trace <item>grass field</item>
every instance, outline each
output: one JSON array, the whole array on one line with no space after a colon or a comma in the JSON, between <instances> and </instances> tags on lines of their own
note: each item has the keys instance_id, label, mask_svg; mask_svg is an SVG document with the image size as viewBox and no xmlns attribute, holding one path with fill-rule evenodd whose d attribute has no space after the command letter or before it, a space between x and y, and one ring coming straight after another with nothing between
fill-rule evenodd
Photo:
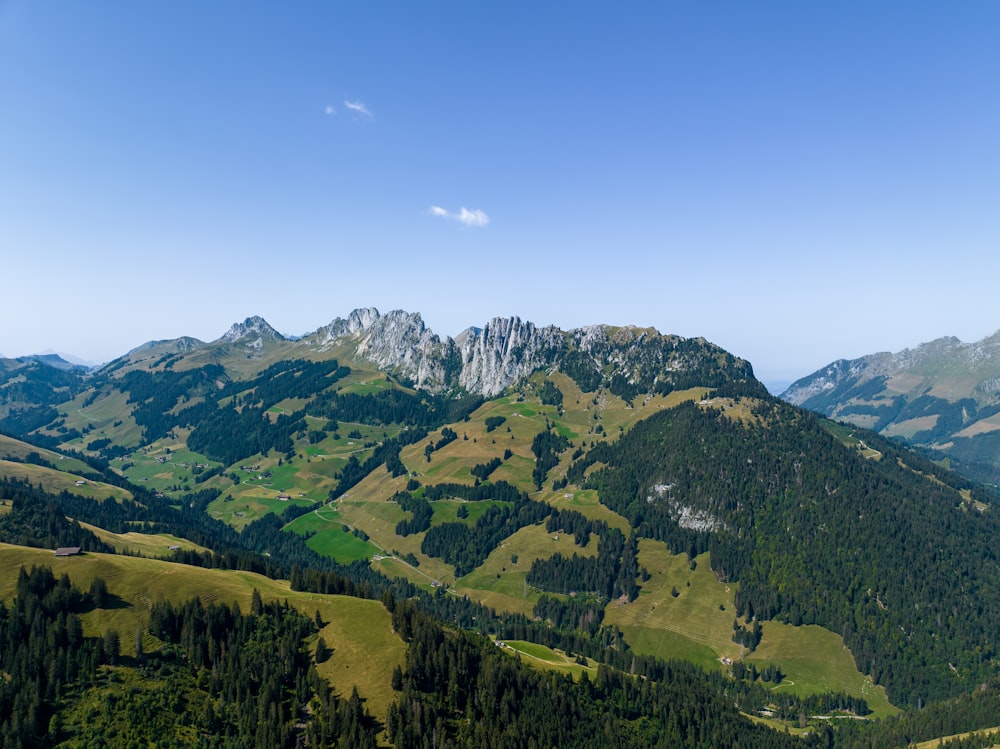
<instances>
[{"instance_id":1,"label":"grass field","mask_svg":"<svg viewBox=\"0 0 1000 749\"><path fill-rule=\"evenodd\" d=\"M643 586L637 601L627 604L612 602L608 607L604 623L618 626L635 652L666 658L678 658L694 662L707 669L721 669L721 658L742 659L759 664L777 664L788 677L777 687L804 695L837 690L865 698L876 716L881 717L898 711L889 703L883 687L875 687L869 678L858 672L851 655L840 637L818 626L795 627L777 622L762 622L763 637L756 651L750 654L732 640L736 586L717 581L711 571L707 554L696 557L696 570L690 569L685 555L671 555L661 543L641 540L639 561L653 576Z\"/></svg>"},{"instance_id":2,"label":"grass field","mask_svg":"<svg viewBox=\"0 0 1000 749\"><path fill-rule=\"evenodd\" d=\"M308 546L318 553L334 559L339 563L344 564L372 557L379 552L378 548L356 536L341 524L332 523L314 511L301 516L285 527L301 535L312 534L307 541Z\"/></svg>"},{"instance_id":3,"label":"grass field","mask_svg":"<svg viewBox=\"0 0 1000 749\"><path fill-rule=\"evenodd\" d=\"M242 493L237 497L220 497L210 503L208 507L209 514L239 530L255 520L269 514L282 513L290 506L303 507L317 506L317 503L311 500L295 497L285 500L278 498L284 494L275 489L260 488Z\"/></svg>"},{"instance_id":4,"label":"grass field","mask_svg":"<svg viewBox=\"0 0 1000 749\"><path fill-rule=\"evenodd\" d=\"M541 670L552 671L572 676L575 681L579 680L582 673L586 672L589 678L595 678L597 671L597 667L594 661L587 659L588 665L577 664L575 657L571 657L562 651L549 648L545 646L523 641L512 640L503 642L501 646L504 651L518 654L521 658L522 662Z\"/></svg>"},{"instance_id":5,"label":"grass field","mask_svg":"<svg viewBox=\"0 0 1000 749\"><path fill-rule=\"evenodd\" d=\"M638 599L628 604L613 602L608 606L605 623L619 627L634 650L639 653L691 661L707 669L719 669L721 657L738 658L741 647L732 641L735 586L718 582L711 570L707 554L696 557L696 569L691 570L686 555L672 555L662 543L644 539L640 543L639 561L651 574L650 580L643 584ZM675 588L678 596L671 595Z\"/></svg>"},{"instance_id":6,"label":"grass field","mask_svg":"<svg viewBox=\"0 0 1000 749\"><path fill-rule=\"evenodd\" d=\"M492 553L480 567L455 582L454 591L498 610L525 614L530 618L534 605L543 592L529 586L525 580L534 559L546 559L559 552L566 556L596 556L597 548L596 537L584 548L575 545L571 536L547 533L543 524L523 528L509 537Z\"/></svg>"},{"instance_id":7,"label":"grass field","mask_svg":"<svg viewBox=\"0 0 1000 749\"><path fill-rule=\"evenodd\" d=\"M44 487L45 491L55 494L65 491L83 497L100 501L110 499L119 502L133 499L132 493L124 489L75 474L56 470L38 465L0 460L0 475L25 481Z\"/></svg>"},{"instance_id":8,"label":"grass field","mask_svg":"<svg viewBox=\"0 0 1000 749\"><path fill-rule=\"evenodd\" d=\"M197 596L205 604L216 601L239 604L244 611L249 609L253 589L257 589L265 600L286 600L311 619L318 610L326 625L319 633L333 649L333 657L316 668L343 695L348 695L355 685L372 713L384 720L388 705L394 696L390 686L391 670L402 662L406 646L392 630L390 615L379 602L348 597L315 594L292 591L287 581L272 580L252 573L205 569L142 558L88 553L78 557L56 558L51 551L0 544L0 599L9 600L13 596L18 570L21 566L49 566L57 576L65 572L77 586L86 590L95 577L102 577L120 602L112 608L92 611L83 615L85 636L97 636L110 629L119 630L125 654L134 653L134 632L146 626L150 605L159 600L183 602ZM143 647L155 648L155 639L146 635Z\"/></svg>"},{"instance_id":9,"label":"grass field","mask_svg":"<svg viewBox=\"0 0 1000 749\"><path fill-rule=\"evenodd\" d=\"M98 538L111 546L119 553L156 558L162 558L169 557L172 553L170 546L176 546L184 550L192 550L200 552L207 551L207 549L186 539L181 538L168 534L147 534L134 532L121 534L112 533L96 526L81 522L80 525L95 534Z\"/></svg>"},{"instance_id":10,"label":"grass field","mask_svg":"<svg viewBox=\"0 0 1000 749\"><path fill-rule=\"evenodd\" d=\"M81 394L74 400L67 403L60 407L65 414L65 427L83 432L89 430L83 437L67 443L77 449L83 450L91 441L101 438L111 438L114 443L130 447L140 444L143 429L137 425L131 415L133 406L127 402L128 394L112 388L108 393L100 395L91 405L83 405L94 392L88 390Z\"/></svg>"},{"instance_id":11,"label":"grass field","mask_svg":"<svg viewBox=\"0 0 1000 749\"><path fill-rule=\"evenodd\" d=\"M1000 740L1000 726L976 731L946 736L913 744L913 749L935 749L948 741L967 738L974 735L979 735L985 737L991 737ZM1000 743L994 743L990 749L996 749L1000 748Z\"/></svg>"},{"instance_id":12,"label":"grass field","mask_svg":"<svg viewBox=\"0 0 1000 749\"><path fill-rule=\"evenodd\" d=\"M543 501L561 510L573 510L580 513L590 519L607 523L609 527L618 528L627 536L629 532L629 525L627 519L600 503L596 490L581 490L572 488L559 491L549 491L543 490L535 495L536 500Z\"/></svg>"},{"instance_id":13,"label":"grass field","mask_svg":"<svg viewBox=\"0 0 1000 749\"><path fill-rule=\"evenodd\" d=\"M63 455L54 451L40 448L10 437L0 435L0 459L8 458L17 461L25 461L32 452L40 455L42 459L61 471L83 477L98 476L97 472L81 460Z\"/></svg>"},{"instance_id":14,"label":"grass field","mask_svg":"<svg viewBox=\"0 0 1000 749\"><path fill-rule=\"evenodd\" d=\"M186 439L190 430L176 429L177 437L159 440L152 444L136 450L124 458L110 462L112 466L134 483L151 490L167 493L181 491L192 491L203 487L195 479L201 472L219 468L221 464L210 460L205 456L189 450L186 445Z\"/></svg>"},{"instance_id":15,"label":"grass field","mask_svg":"<svg viewBox=\"0 0 1000 749\"><path fill-rule=\"evenodd\" d=\"M841 637L819 626L811 625L796 627L778 622L762 622L763 637L755 652L745 660L759 664L776 663L787 677L776 688L803 695L826 691L842 691L850 695L865 698L876 717L884 717L899 711L889 703L884 687L874 685L870 678L858 672L851 653L844 644Z\"/></svg>"},{"instance_id":16,"label":"grass field","mask_svg":"<svg viewBox=\"0 0 1000 749\"><path fill-rule=\"evenodd\" d=\"M492 500L469 502L461 500L444 499L430 502L433 512L431 522L432 526L450 522L461 522L471 525L484 513L491 507L497 505L507 505L508 503ZM460 507L465 507L468 516L464 519L458 518L457 514Z\"/></svg>"}]
</instances>

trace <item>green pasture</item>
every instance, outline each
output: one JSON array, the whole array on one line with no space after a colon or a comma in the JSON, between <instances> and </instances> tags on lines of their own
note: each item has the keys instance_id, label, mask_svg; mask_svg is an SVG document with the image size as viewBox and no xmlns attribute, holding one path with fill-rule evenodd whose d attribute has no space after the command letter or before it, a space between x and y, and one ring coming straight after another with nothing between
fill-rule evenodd
<instances>
[{"instance_id":1,"label":"green pasture","mask_svg":"<svg viewBox=\"0 0 1000 749\"><path fill-rule=\"evenodd\" d=\"M720 657L737 658L741 647L732 641L735 586L718 582L711 570L707 553L696 558L696 569L691 570L686 555L672 555L662 542L641 539L639 549L639 562L652 576L642 585L638 598L631 603L611 602L607 607L605 624L619 626L632 648L638 653L691 661L707 669L720 668ZM675 588L678 596L671 594Z\"/></svg>"},{"instance_id":2,"label":"green pasture","mask_svg":"<svg viewBox=\"0 0 1000 749\"><path fill-rule=\"evenodd\" d=\"M25 461L30 454L35 453L57 470L84 478L98 475L96 471L81 460L63 455L54 451L34 446L11 437L0 435L0 459L9 458L18 461Z\"/></svg>"},{"instance_id":3,"label":"green pasture","mask_svg":"<svg viewBox=\"0 0 1000 749\"><path fill-rule=\"evenodd\" d=\"M311 499L294 496L287 500L278 499L279 494L288 494L264 487L241 487L243 491L237 494L229 494L218 497L208 505L207 510L210 515L239 530L254 521L268 514L282 514L289 506L302 507L311 507L317 504Z\"/></svg>"},{"instance_id":4,"label":"green pasture","mask_svg":"<svg viewBox=\"0 0 1000 749\"><path fill-rule=\"evenodd\" d=\"M759 664L776 663L787 677L774 689L789 690L802 696L827 691L841 691L866 700L876 717L883 717L899 711L888 702L884 687L873 685L871 679L858 671L851 654L841 637L817 625L795 627L780 622L766 621L762 623L763 637L755 652L747 656L745 660Z\"/></svg>"},{"instance_id":5,"label":"green pasture","mask_svg":"<svg viewBox=\"0 0 1000 749\"><path fill-rule=\"evenodd\" d=\"M0 476L3 476L29 482L43 487L49 493L56 494L66 491L75 495L99 501L110 499L119 502L133 499L132 493L124 489L75 474L31 464L0 460ZM76 484L80 481L86 481L81 486Z\"/></svg>"},{"instance_id":6,"label":"green pasture","mask_svg":"<svg viewBox=\"0 0 1000 749\"><path fill-rule=\"evenodd\" d=\"M300 535L312 534L307 541L307 545L319 554L329 557L342 564L369 558L380 552L376 546L357 537L342 523L325 519L315 512L311 512L297 518L285 526L284 530L294 532ZM319 511L329 515L327 508Z\"/></svg>"},{"instance_id":7,"label":"green pasture","mask_svg":"<svg viewBox=\"0 0 1000 749\"><path fill-rule=\"evenodd\" d=\"M574 543L572 536L548 533L543 523L523 528L507 538L501 545L490 554L481 566L455 582L454 589L459 595L465 595L497 610L524 614L530 617L535 603L545 592L530 586L525 580L534 559L546 559L558 553L570 558L574 553L580 556L593 557L597 552L596 537L585 547L581 548Z\"/></svg>"},{"instance_id":8,"label":"green pasture","mask_svg":"<svg viewBox=\"0 0 1000 749\"><path fill-rule=\"evenodd\" d=\"M493 500L471 501L444 499L430 502L433 512L431 523L432 526L450 522L461 522L471 525L488 509L495 505L509 505L510 503ZM457 513L459 508L464 506L469 516L464 519L458 518Z\"/></svg>"},{"instance_id":9,"label":"green pasture","mask_svg":"<svg viewBox=\"0 0 1000 749\"><path fill-rule=\"evenodd\" d=\"M385 375L380 373L374 374L370 371L355 371L352 364L352 373L340 381L337 388L339 392L352 393L360 395L371 395L395 387L392 383L388 382Z\"/></svg>"},{"instance_id":10,"label":"green pasture","mask_svg":"<svg viewBox=\"0 0 1000 749\"><path fill-rule=\"evenodd\" d=\"M95 577L102 577L119 603L111 608L89 612L82 616L85 636L99 636L109 629L119 630L125 656L134 654L134 632L147 626L150 608L155 601L168 600L181 603L197 596L206 605L215 601L239 604L244 611L249 610L253 590L257 589L265 600L286 600L311 619L318 610L325 626L319 633L333 649L333 657L316 668L341 694L349 694L355 685L372 714L384 720L388 706L394 697L391 687L391 674L394 667L402 664L406 646L392 630L391 616L379 602L343 596L325 595L292 591L287 581L273 580L254 573L207 569L145 558L89 553L76 557L56 558L51 551L0 544L0 598L9 601L14 594L18 569L22 566L49 566L57 576L65 572L77 586L86 590ZM158 644L148 633L143 639L143 647L151 652Z\"/></svg>"},{"instance_id":11,"label":"green pasture","mask_svg":"<svg viewBox=\"0 0 1000 749\"><path fill-rule=\"evenodd\" d=\"M662 543L644 539L640 543L639 561L652 575L643 585L639 597L631 603L611 602L606 611L605 624L619 626L629 644L637 653L691 661L709 670L722 668L721 658L742 659L762 665L772 663L780 667L786 678L776 689L787 689L802 695L839 691L865 698L877 717L896 711L887 699L883 688L873 686L870 678L858 672L850 653L839 636L818 626L795 627L777 622L762 622L763 637L755 652L749 653L732 640L734 615L733 599L738 586L717 581L710 568L708 553L696 557L696 570L690 569L686 555L672 555Z\"/></svg>"},{"instance_id":12,"label":"green pasture","mask_svg":"<svg viewBox=\"0 0 1000 749\"><path fill-rule=\"evenodd\" d=\"M350 530L331 528L326 530L320 531L308 539L307 545L318 553L331 558L342 564L347 564L351 562L370 558L378 553L378 549L371 544L353 535Z\"/></svg>"},{"instance_id":13,"label":"green pasture","mask_svg":"<svg viewBox=\"0 0 1000 749\"><path fill-rule=\"evenodd\" d=\"M203 487L196 480L196 466L200 464L205 471L217 468L220 464L188 449L183 441L179 440L161 440L148 447L130 453L120 465L128 466L122 473L133 483L141 484L154 491L171 491L175 486L186 487L186 490L196 490Z\"/></svg>"},{"instance_id":14,"label":"green pasture","mask_svg":"<svg viewBox=\"0 0 1000 749\"><path fill-rule=\"evenodd\" d=\"M573 510L580 513L589 519L607 523L609 527L618 528L627 536L629 532L628 520L600 503L597 491L568 488L560 491L543 490L534 497L539 501L545 502L561 510Z\"/></svg>"},{"instance_id":15,"label":"green pasture","mask_svg":"<svg viewBox=\"0 0 1000 749\"><path fill-rule=\"evenodd\" d=\"M108 394L99 396L92 404L84 406L85 401L93 394L93 390L87 390L75 399L61 406L62 412L66 414L65 427L83 432L88 426L91 430L80 439L73 441L82 448L91 441L101 438L110 438L116 444L132 447L141 443L142 428L136 424L132 416L133 404L127 403L128 395L116 389L112 389ZM117 426L113 425L119 421L123 422Z\"/></svg>"},{"instance_id":16,"label":"green pasture","mask_svg":"<svg viewBox=\"0 0 1000 749\"><path fill-rule=\"evenodd\" d=\"M152 534L133 532L119 534L110 532L96 526L81 521L80 525L93 533L101 540L113 547L117 553L156 558L169 558L172 554L170 547L176 546L185 551L191 550L201 552L207 551L207 549L186 539L168 534Z\"/></svg>"},{"instance_id":17,"label":"green pasture","mask_svg":"<svg viewBox=\"0 0 1000 749\"><path fill-rule=\"evenodd\" d=\"M503 641L502 647L505 652L519 655L523 663L542 670L555 672L569 675L577 682L585 671L592 680L598 671L596 662L588 659L588 665L584 666L576 663L575 657L571 657L562 651L533 643L517 640Z\"/></svg>"}]
</instances>

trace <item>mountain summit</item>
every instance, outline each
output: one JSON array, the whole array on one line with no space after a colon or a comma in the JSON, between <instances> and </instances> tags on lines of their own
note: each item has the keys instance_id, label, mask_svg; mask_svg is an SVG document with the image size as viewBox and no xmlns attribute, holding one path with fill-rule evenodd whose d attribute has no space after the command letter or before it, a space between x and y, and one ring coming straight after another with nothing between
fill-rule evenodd
<instances>
[{"instance_id":1,"label":"mountain summit","mask_svg":"<svg viewBox=\"0 0 1000 749\"><path fill-rule=\"evenodd\" d=\"M251 346L259 340L273 340L282 341L288 339L274 329L266 320L259 316L247 317L242 323L234 323L230 328L217 342L225 342L229 343L246 341Z\"/></svg>"}]
</instances>

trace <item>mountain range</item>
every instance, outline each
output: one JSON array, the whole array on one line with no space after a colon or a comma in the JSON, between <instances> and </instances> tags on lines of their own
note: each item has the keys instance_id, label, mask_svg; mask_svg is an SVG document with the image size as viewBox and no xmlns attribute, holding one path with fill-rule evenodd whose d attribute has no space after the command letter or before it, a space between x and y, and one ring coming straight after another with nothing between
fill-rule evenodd
<instances>
[{"instance_id":1,"label":"mountain range","mask_svg":"<svg viewBox=\"0 0 1000 749\"><path fill-rule=\"evenodd\" d=\"M98 369L57 366L38 358L0 361L0 447L0 512L0 552L32 559L22 546L85 547L93 554L143 549L180 581L192 565L281 579L302 595L338 593L381 601L392 620L392 662L368 656L382 677L357 681L377 710L384 743L420 746L430 725L453 745L587 745L601 721L621 745L784 745L783 734L752 726L739 710L784 729L805 723L816 746L876 745L903 724L910 737L941 738L941 714L951 714L953 733L986 726L1000 671L994 623L1000 618L999 516L983 483L947 469L942 445L915 452L878 421L888 395L857 401L828 418L788 402L810 389L803 379L777 400L757 381L748 362L700 338L683 338L647 328L597 325L566 331L509 316L443 339L427 329L417 312L354 310L301 337L284 336L260 317L246 318L209 343L188 337L144 343ZM869 371L866 359L833 365L809 398L891 386L896 398L921 361L924 404L950 403L960 359L980 367L963 412L989 425L991 341L972 346L936 342ZM87 620L100 633L117 621L136 622L141 636L119 649L131 657L174 653L138 582L111 561L110 593L121 597L120 612ZM337 624L345 653L311 644L340 689L350 690L364 634ZM935 729L890 716L935 704ZM496 713L461 686L469 679L485 694L503 694L507 707ZM565 682L537 681L521 671L538 667L574 677ZM851 409L874 409L866 426L839 421ZM530 721L526 714L562 699L566 710ZM59 719L75 727L104 697ZM562 725L560 715L574 716L583 734ZM526 663L507 674L515 650ZM248 605L245 581L233 600ZM873 720L830 721L833 714ZM504 729L520 737L497 743ZM341 605L324 599L324 613Z\"/></svg>"},{"instance_id":2,"label":"mountain range","mask_svg":"<svg viewBox=\"0 0 1000 749\"><path fill-rule=\"evenodd\" d=\"M258 315L236 324L210 344L191 338L147 342L102 368L107 371L154 361L167 355L193 354L188 363L207 361L237 352L250 361L271 362L276 356L320 358L333 353L364 359L380 369L397 374L416 387L436 394L456 388L490 398L539 369L549 367L568 369L596 383L610 385L614 378L619 389L637 388L650 392L674 387L697 366L703 385L719 380L722 372L732 367L744 378L752 378L751 366L701 338L688 339L647 328L595 325L564 332L554 326L541 327L516 317L491 319L482 327L470 327L454 338L442 339L425 326L420 314L397 310L382 314L372 307L357 310L295 340L281 334Z\"/></svg>"},{"instance_id":3,"label":"mountain range","mask_svg":"<svg viewBox=\"0 0 1000 749\"><path fill-rule=\"evenodd\" d=\"M1000 484L1000 335L1000 331L977 342L965 343L953 337L942 338L896 353L876 353L852 360L838 360L792 384L781 396L786 401L900 440L977 481L994 485Z\"/></svg>"}]
</instances>

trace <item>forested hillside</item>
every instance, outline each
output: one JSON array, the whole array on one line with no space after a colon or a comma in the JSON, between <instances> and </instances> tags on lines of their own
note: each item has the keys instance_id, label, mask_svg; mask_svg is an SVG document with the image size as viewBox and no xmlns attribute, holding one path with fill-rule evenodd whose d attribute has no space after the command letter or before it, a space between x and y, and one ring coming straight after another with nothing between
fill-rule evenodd
<instances>
[{"instance_id":1,"label":"forested hillside","mask_svg":"<svg viewBox=\"0 0 1000 749\"><path fill-rule=\"evenodd\" d=\"M728 404L702 407L690 403L643 421L614 445L598 445L569 469L571 480L596 463L603 466L584 481L599 492L603 502L626 517L640 534L666 541L676 552L711 550L713 568L719 575L741 583L736 613L749 619L781 618L796 625L817 623L843 635L863 671L887 686L892 697L913 705L970 689L996 671L995 621L1000 617L1000 575L995 556L1000 529L995 512L970 511L960 492L965 483L872 434L867 444L882 452L877 461L839 443L816 418L771 399L743 403L748 410L742 418L727 415ZM941 476L929 482L924 473Z\"/></svg>"}]
</instances>

